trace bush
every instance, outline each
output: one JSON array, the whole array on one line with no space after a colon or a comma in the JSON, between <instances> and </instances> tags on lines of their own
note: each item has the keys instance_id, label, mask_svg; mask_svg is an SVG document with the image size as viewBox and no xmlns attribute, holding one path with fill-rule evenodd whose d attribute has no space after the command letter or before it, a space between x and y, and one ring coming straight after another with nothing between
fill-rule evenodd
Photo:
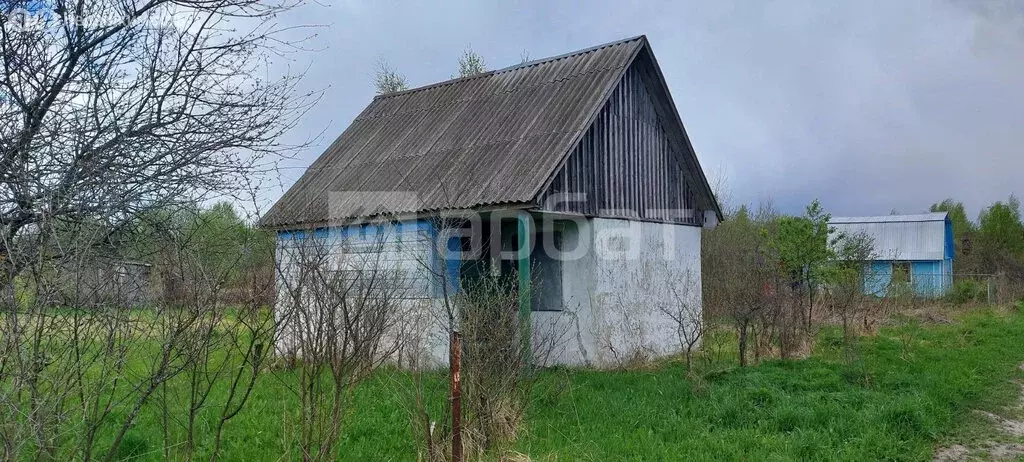
<instances>
[{"instance_id":1,"label":"bush","mask_svg":"<svg viewBox=\"0 0 1024 462\"><path fill-rule=\"evenodd\" d=\"M954 283L952 288L947 295L948 301L957 304L962 304L980 301L987 300L987 286L975 280L962 280Z\"/></svg>"}]
</instances>

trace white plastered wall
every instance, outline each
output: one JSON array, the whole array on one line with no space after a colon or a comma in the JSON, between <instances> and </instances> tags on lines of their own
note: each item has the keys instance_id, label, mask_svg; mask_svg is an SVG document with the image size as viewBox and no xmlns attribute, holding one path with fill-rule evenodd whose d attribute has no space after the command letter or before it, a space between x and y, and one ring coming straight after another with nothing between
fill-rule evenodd
<instances>
[{"instance_id":1,"label":"white plastered wall","mask_svg":"<svg viewBox=\"0 0 1024 462\"><path fill-rule=\"evenodd\" d=\"M579 219L572 226L562 227L562 248L571 250L562 261L563 311L534 311L531 316L534 348L538 363L606 367L616 366L634 359L643 359L675 353L681 350L677 333L678 325L662 310L673 309L680 303L695 304L698 314L701 302L700 253L701 227L599 218ZM414 357L420 367L446 366L448 359L448 336L445 302L435 295L402 300L403 315L396 335L415 339L403 347L399 361L406 363ZM429 241L421 228L407 227L389 231L388 238L402 235L400 249L387 245L379 252L387 266L397 265L414 268L429 258ZM287 272L295 268L290 263L289 241L294 245L294 237L283 233L278 239L278 257ZM332 232L324 236L332 255L346 254L342 247L353 242ZM276 343L278 354L294 354L296 346L286 330ZM278 276L278 313L289 311L285 304L291 303L280 272ZM423 282L417 277L407 283L416 288Z\"/></svg>"},{"instance_id":2,"label":"white plastered wall","mask_svg":"<svg viewBox=\"0 0 1024 462\"><path fill-rule=\"evenodd\" d=\"M566 226L562 236L564 248L579 250L562 262L562 279L565 309L560 312L532 312L535 351L539 362L550 364L583 365L611 367L635 360L667 355L681 351L677 323L665 311L678 310L681 303L690 304L686 312L699 316L701 303L700 247L701 227L623 220L594 218L577 221L575 226Z\"/></svg>"},{"instance_id":3,"label":"white plastered wall","mask_svg":"<svg viewBox=\"0 0 1024 462\"><path fill-rule=\"evenodd\" d=\"M298 262L304 258L309 259L315 252L325 252L327 257L323 262L329 270L364 270L378 273L401 288L390 293L397 299L395 305L394 326L383 339L381 348L388 352L398 345L398 349L392 359L400 364L431 368L447 363L448 349L447 310L443 300L435 294L436 283L432 282L441 263L433 254L434 230L423 222L408 222L374 229L356 226L301 232L283 232L278 235L276 251L279 269L276 273L277 299L275 311L280 326L275 343L276 354L284 356L301 355L301 337L315 335L319 316L317 310L308 308L294 309L292 305L296 303ZM302 300L306 305L313 302Z\"/></svg>"}]
</instances>

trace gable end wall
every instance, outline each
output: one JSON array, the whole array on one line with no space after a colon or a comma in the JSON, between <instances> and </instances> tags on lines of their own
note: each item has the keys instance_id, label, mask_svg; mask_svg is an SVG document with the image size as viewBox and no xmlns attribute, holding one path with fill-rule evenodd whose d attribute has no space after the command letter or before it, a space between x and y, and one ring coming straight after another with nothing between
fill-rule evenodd
<instances>
[{"instance_id":1,"label":"gable end wall","mask_svg":"<svg viewBox=\"0 0 1024 462\"><path fill-rule=\"evenodd\" d=\"M574 213L597 217L634 219L701 226L703 222L703 213L697 210L692 182L688 180L687 165L678 147L674 146L664 128L666 122L661 119L652 99L643 70L650 65L646 59L638 59L627 71L594 122L570 154L565 164L539 199L541 210Z\"/></svg>"}]
</instances>

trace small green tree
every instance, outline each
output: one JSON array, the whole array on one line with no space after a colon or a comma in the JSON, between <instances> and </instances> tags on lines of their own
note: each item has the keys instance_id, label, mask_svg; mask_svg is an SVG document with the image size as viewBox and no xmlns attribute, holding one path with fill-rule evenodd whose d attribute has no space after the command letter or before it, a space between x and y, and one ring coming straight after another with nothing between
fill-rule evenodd
<instances>
[{"instance_id":1,"label":"small green tree","mask_svg":"<svg viewBox=\"0 0 1024 462\"><path fill-rule=\"evenodd\" d=\"M746 206L742 206L726 220L702 237L702 277L705 317L717 317L727 320L735 328L739 365L746 366L749 362L749 353L752 348L757 355L758 325L777 304L777 257L765 240L770 233L765 232L778 218L769 203L764 203L752 214Z\"/></svg>"},{"instance_id":2,"label":"small green tree","mask_svg":"<svg viewBox=\"0 0 1024 462\"><path fill-rule=\"evenodd\" d=\"M405 77L392 68L388 62L381 58L378 62L375 74L375 88L378 95L402 91L408 89Z\"/></svg>"},{"instance_id":3,"label":"small green tree","mask_svg":"<svg viewBox=\"0 0 1024 462\"><path fill-rule=\"evenodd\" d=\"M1009 271L1017 273L1024 273L1024 226L1021 222L1020 205L1018 199L1012 195L1006 202L997 202L982 212L979 217L978 239L986 268L990 271Z\"/></svg>"},{"instance_id":4,"label":"small green tree","mask_svg":"<svg viewBox=\"0 0 1024 462\"><path fill-rule=\"evenodd\" d=\"M980 263L973 250L973 243L977 234L977 227L967 216L964 206L961 202L948 198L934 204L928 209L932 212L947 212L952 225L955 254L955 259L960 272L975 273L985 271L980 267Z\"/></svg>"},{"instance_id":5,"label":"small green tree","mask_svg":"<svg viewBox=\"0 0 1024 462\"><path fill-rule=\"evenodd\" d=\"M458 60L459 72L458 77L466 77L486 72L487 70L483 58L478 54L474 52L471 48L467 47L459 58Z\"/></svg>"},{"instance_id":6,"label":"small green tree","mask_svg":"<svg viewBox=\"0 0 1024 462\"><path fill-rule=\"evenodd\" d=\"M934 204L928 209L932 212L947 212L952 224L955 239L959 240L966 235L975 231L975 226L968 218L963 203L949 198Z\"/></svg>"},{"instance_id":7,"label":"small green tree","mask_svg":"<svg viewBox=\"0 0 1024 462\"><path fill-rule=\"evenodd\" d=\"M804 295L807 304L804 313L804 323L806 328L810 328L813 315L815 289L823 282L825 265L834 258L834 253L829 246L829 230L828 222L831 218L816 198L806 209L804 216L796 217L787 216L779 219L776 229L769 242L777 253L782 270L793 286Z\"/></svg>"}]
</instances>

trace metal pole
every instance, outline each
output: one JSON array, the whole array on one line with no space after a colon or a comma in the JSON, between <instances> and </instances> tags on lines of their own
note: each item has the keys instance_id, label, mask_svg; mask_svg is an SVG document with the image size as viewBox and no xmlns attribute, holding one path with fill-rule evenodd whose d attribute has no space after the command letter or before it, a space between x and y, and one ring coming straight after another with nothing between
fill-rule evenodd
<instances>
[{"instance_id":1,"label":"metal pole","mask_svg":"<svg viewBox=\"0 0 1024 462\"><path fill-rule=\"evenodd\" d=\"M452 429L452 462L462 462L461 421L461 378L460 374L461 364L461 336L459 332L455 331L451 337L450 368L451 374L451 407Z\"/></svg>"}]
</instances>

